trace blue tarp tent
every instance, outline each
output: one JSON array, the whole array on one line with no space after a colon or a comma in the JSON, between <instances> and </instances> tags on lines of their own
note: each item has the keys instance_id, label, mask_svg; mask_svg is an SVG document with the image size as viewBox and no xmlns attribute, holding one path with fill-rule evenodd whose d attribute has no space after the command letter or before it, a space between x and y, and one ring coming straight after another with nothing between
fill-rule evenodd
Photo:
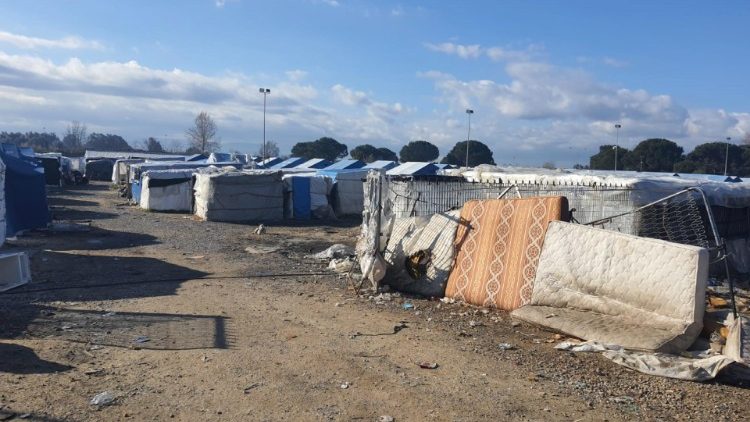
<instances>
[{"instance_id":1,"label":"blue tarp tent","mask_svg":"<svg viewBox=\"0 0 750 422\"><path fill-rule=\"evenodd\" d=\"M325 168L325 170L341 170L358 169L364 167L366 163L359 160L351 159L343 159Z\"/></svg>"},{"instance_id":2,"label":"blue tarp tent","mask_svg":"<svg viewBox=\"0 0 750 422\"><path fill-rule=\"evenodd\" d=\"M0 156L6 165L5 184L6 228L6 236L13 236L23 230L46 227L50 220L46 193L44 169L38 163L7 154L4 144Z\"/></svg>"}]
</instances>

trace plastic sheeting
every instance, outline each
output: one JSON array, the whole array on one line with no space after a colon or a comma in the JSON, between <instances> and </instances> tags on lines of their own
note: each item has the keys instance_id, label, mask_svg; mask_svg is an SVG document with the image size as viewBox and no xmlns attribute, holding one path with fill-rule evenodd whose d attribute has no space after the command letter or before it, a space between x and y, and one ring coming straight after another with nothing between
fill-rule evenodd
<instances>
[{"instance_id":1,"label":"plastic sheeting","mask_svg":"<svg viewBox=\"0 0 750 422\"><path fill-rule=\"evenodd\" d=\"M211 174L196 174L194 187L195 197L195 214L201 218L212 221L240 222L247 221L275 221L283 219L284 211L282 172L264 172L246 171L229 173Z\"/></svg>"},{"instance_id":2,"label":"plastic sheeting","mask_svg":"<svg viewBox=\"0 0 750 422\"><path fill-rule=\"evenodd\" d=\"M285 209L285 218L292 218L306 220L312 217L323 219L334 217L333 211L329 203L328 198L331 191L332 181L330 177L310 174L300 175L283 175L283 179L286 192Z\"/></svg>"},{"instance_id":3,"label":"plastic sheeting","mask_svg":"<svg viewBox=\"0 0 750 422\"><path fill-rule=\"evenodd\" d=\"M13 236L23 230L46 227L50 220L46 191L44 171L39 165L33 162L3 154L1 157L5 164L5 223L7 236Z\"/></svg>"},{"instance_id":4,"label":"plastic sheeting","mask_svg":"<svg viewBox=\"0 0 750 422\"><path fill-rule=\"evenodd\" d=\"M368 170L361 169L349 170L331 170L325 169L317 172L318 174L325 175L332 177L334 183L331 193L331 204L335 213L339 217L349 215L361 215L364 204L364 180L367 176Z\"/></svg>"}]
</instances>

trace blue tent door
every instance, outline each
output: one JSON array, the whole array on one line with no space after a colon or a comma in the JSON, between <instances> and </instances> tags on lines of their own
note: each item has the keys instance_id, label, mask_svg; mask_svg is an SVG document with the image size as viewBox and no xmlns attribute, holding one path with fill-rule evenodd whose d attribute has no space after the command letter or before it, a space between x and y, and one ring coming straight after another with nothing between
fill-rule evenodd
<instances>
[{"instance_id":1,"label":"blue tent door","mask_svg":"<svg viewBox=\"0 0 750 422\"><path fill-rule=\"evenodd\" d=\"M310 183L310 178L302 177L292 177L293 211L293 215L295 219L305 220L309 220L311 217Z\"/></svg>"}]
</instances>

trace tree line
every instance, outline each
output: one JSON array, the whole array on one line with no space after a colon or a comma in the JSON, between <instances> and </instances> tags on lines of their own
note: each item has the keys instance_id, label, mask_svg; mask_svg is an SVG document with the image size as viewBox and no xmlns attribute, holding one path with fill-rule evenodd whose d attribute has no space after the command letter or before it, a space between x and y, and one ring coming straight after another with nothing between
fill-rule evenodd
<instances>
[{"instance_id":1,"label":"tree line","mask_svg":"<svg viewBox=\"0 0 750 422\"><path fill-rule=\"evenodd\" d=\"M637 171L715 174L723 174L727 158L727 174L745 177L750 175L750 145L746 144L740 145L730 144L726 142L710 142L698 145L689 153L685 154L683 148L671 140L660 138L653 138L642 141L632 150L614 145L603 145L599 147L599 152L590 157L588 168L596 170L615 170L615 149L617 153L617 169ZM576 168L587 168L577 164Z\"/></svg>"}]
</instances>

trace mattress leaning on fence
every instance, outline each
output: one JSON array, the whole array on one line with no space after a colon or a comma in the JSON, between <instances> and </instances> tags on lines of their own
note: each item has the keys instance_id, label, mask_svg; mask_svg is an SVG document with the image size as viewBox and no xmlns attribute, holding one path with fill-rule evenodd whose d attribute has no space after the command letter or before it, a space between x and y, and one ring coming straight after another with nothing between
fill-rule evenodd
<instances>
[{"instance_id":1,"label":"mattress leaning on fence","mask_svg":"<svg viewBox=\"0 0 750 422\"><path fill-rule=\"evenodd\" d=\"M539 261L532 297L529 304L514 311L511 316L584 339L616 344L628 349L676 353L686 350L695 340L702 328L708 265L708 251L701 248L634 236L575 224L552 222L548 228L542 253Z\"/></svg>"},{"instance_id":2,"label":"mattress leaning on fence","mask_svg":"<svg viewBox=\"0 0 750 422\"><path fill-rule=\"evenodd\" d=\"M459 210L446 213L440 213L427 216L400 218L395 220L383 257L387 265L384 283L399 291L431 297L443 297L454 256L454 241L459 222Z\"/></svg>"},{"instance_id":3,"label":"mattress leaning on fence","mask_svg":"<svg viewBox=\"0 0 750 422\"><path fill-rule=\"evenodd\" d=\"M516 309L530 300L538 261L549 221L569 219L567 199L563 197L533 197L520 199L474 200L466 202L461 211L461 222L456 234L456 260L447 283L446 296L476 305L511 310Z\"/></svg>"},{"instance_id":4,"label":"mattress leaning on fence","mask_svg":"<svg viewBox=\"0 0 750 422\"><path fill-rule=\"evenodd\" d=\"M283 210L284 206L282 174L280 171L274 172L244 171L212 174L196 174L194 187L195 197L195 214L204 220L233 222L250 221L275 221L283 219Z\"/></svg>"}]
</instances>

